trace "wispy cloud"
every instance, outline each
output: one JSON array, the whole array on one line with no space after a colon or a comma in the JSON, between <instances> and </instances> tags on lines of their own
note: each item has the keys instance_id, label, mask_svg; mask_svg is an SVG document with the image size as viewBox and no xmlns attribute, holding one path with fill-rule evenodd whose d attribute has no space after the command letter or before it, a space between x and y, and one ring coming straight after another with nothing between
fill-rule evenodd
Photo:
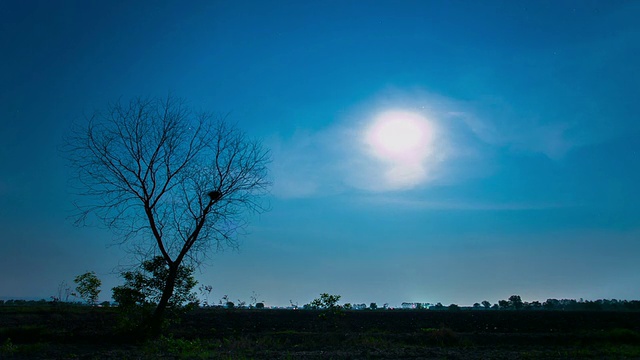
<instances>
[{"instance_id":1,"label":"wispy cloud","mask_svg":"<svg viewBox=\"0 0 640 360\"><path fill-rule=\"evenodd\" d=\"M542 210L548 209L571 208L576 207L581 205L572 203L550 202L478 202L459 200L431 200L399 195L379 195L377 196L371 196L361 197L361 203L369 205L373 204L376 205L396 206L405 209L428 210L458 210L481 211L491 210L500 211Z\"/></svg>"},{"instance_id":2,"label":"wispy cloud","mask_svg":"<svg viewBox=\"0 0 640 360\"><path fill-rule=\"evenodd\" d=\"M514 111L504 100L490 99L485 99L485 103L477 107L478 111L479 115L460 114L460 117L479 140L489 145L508 148L515 152L543 154L553 160L562 160L569 151L585 143L571 136L578 126L568 121L556 121L552 118L545 118L543 113L528 118Z\"/></svg>"},{"instance_id":3,"label":"wispy cloud","mask_svg":"<svg viewBox=\"0 0 640 360\"><path fill-rule=\"evenodd\" d=\"M467 137L472 133L467 129L458 129L465 126L461 116L466 110L461 108L462 104L415 89L409 92L392 89L371 101L354 107L344 118L338 119L330 126L319 131L300 129L288 137L276 136L267 141L273 152L274 163L271 169L275 179L273 193L280 197L307 197L338 193L350 190L376 193L407 190L421 187L437 181L446 181L447 176L453 174L452 169L457 159L482 156L473 143L478 141ZM435 133L429 135L429 143L419 149L425 153L418 157L411 156L411 161L399 161L377 158L372 154L371 145L366 138L367 132L377 115L390 109L399 109L416 115L428 122L428 129ZM465 177L458 171L455 175L460 179Z\"/></svg>"},{"instance_id":4,"label":"wispy cloud","mask_svg":"<svg viewBox=\"0 0 640 360\"><path fill-rule=\"evenodd\" d=\"M342 187L337 177L340 172L338 163L339 157L334 154L335 149L332 148L331 135L331 129L318 132L312 132L305 130L297 130L290 138L274 137L266 141L272 151L274 161L271 170L274 178L273 194L279 197L290 198L306 197L339 191Z\"/></svg>"},{"instance_id":5,"label":"wispy cloud","mask_svg":"<svg viewBox=\"0 0 640 360\"><path fill-rule=\"evenodd\" d=\"M626 122L620 114L629 114L629 109L616 109L619 100L591 86L593 81L601 81L588 74L595 70L608 66L637 46L606 39L577 45L573 48L562 49L562 56L557 56L552 52L540 54L528 51L518 54L514 65L504 74L498 70L500 63L493 65L494 71L482 77L479 83L486 84L484 91L475 91L476 97L462 101L431 93L421 88L400 89L388 87L370 100L355 105L338 118L327 119L328 126L318 131L300 129L291 135L273 137L269 142L274 154L273 174L275 179L274 194L283 197L305 197L353 191L376 193L412 190L434 184L451 184L479 176L488 176L495 165L491 161L498 152L516 156L523 154L543 154L553 161L563 161L570 152L580 147L608 139L625 131L626 126L610 126L612 121ZM398 109L415 113L425 117L437 132L429 154L407 167L373 158L364 141L366 129L377 115L390 109ZM554 83L535 82L533 78L554 79ZM609 53L594 50L606 43ZM633 34L622 34L623 39L635 38ZM575 59L581 59L580 64L574 64Z\"/></svg>"}]
</instances>

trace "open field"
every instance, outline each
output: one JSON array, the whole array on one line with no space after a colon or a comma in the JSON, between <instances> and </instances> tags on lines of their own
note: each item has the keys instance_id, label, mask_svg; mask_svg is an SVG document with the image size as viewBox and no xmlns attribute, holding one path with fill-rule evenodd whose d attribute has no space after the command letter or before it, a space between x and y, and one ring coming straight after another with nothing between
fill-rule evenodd
<instances>
[{"instance_id":1,"label":"open field","mask_svg":"<svg viewBox=\"0 0 640 360\"><path fill-rule=\"evenodd\" d=\"M165 336L155 340L137 340L118 331L117 309L78 307L0 307L0 359L306 359L416 359L423 358L446 359L495 359L640 358L640 312L504 311L414 311L404 310L350 311L335 313L299 310L248 310L198 309L184 316L181 322L170 327Z\"/></svg>"}]
</instances>

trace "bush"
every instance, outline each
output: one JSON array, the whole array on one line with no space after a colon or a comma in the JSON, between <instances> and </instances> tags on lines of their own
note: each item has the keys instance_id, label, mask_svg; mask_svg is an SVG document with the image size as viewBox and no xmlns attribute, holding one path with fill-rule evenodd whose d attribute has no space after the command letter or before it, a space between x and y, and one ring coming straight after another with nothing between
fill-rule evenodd
<instances>
[{"instance_id":1,"label":"bush","mask_svg":"<svg viewBox=\"0 0 640 360\"><path fill-rule=\"evenodd\" d=\"M100 291L101 281L94 272L87 272L78 276L73 280L77 285L76 290L77 294L89 304L93 305L97 302Z\"/></svg>"},{"instance_id":2,"label":"bush","mask_svg":"<svg viewBox=\"0 0 640 360\"><path fill-rule=\"evenodd\" d=\"M130 331L149 319L155 308L160 300L169 271L168 267L161 256L143 262L139 270L123 272L122 276L125 280L125 284L113 288L113 299L117 302L121 315L121 326ZM180 267L174 290L167 307L168 320L175 320L182 313L191 309L197 305L197 295L191 291L197 283L193 276L194 268L190 267Z\"/></svg>"},{"instance_id":3,"label":"bush","mask_svg":"<svg viewBox=\"0 0 640 360\"><path fill-rule=\"evenodd\" d=\"M331 295L327 293L321 293L320 298L314 299L311 303L311 307L315 309L333 309L339 307L337 304L341 296L339 295Z\"/></svg>"}]
</instances>

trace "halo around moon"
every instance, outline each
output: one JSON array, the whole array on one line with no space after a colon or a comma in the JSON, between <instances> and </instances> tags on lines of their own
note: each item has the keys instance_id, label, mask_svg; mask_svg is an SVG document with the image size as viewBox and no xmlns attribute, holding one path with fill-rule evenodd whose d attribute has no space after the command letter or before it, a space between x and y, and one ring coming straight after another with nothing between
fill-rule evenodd
<instances>
[{"instance_id":1,"label":"halo around moon","mask_svg":"<svg viewBox=\"0 0 640 360\"><path fill-rule=\"evenodd\" d=\"M384 164L384 174L386 182L393 188L406 188L414 186L424 180L428 176L425 162L432 153L435 136L435 130L433 124L421 114L415 112L400 110L387 110L374 117L371 123L366 129L364 135L364 141L370 155Z\"/></svg>"}]
</instances>

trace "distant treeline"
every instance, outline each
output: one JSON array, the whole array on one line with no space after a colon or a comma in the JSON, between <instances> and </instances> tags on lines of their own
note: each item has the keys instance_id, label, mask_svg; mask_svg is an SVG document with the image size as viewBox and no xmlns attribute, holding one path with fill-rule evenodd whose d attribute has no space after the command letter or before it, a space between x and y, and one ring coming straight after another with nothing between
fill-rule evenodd
<instances>
[{"instance_id":1,"label":"distant treeline","mask_svg":"<svg viewBox=\"0 0 640 360\"><path fill-rule=\"evenodd\" d=\"M10 299L8 300L0 300L0 306L36 306L45 305L52 302L43 299L39 300L26 300L18 299L14 300Z\"/></svg>"},{"instance_id":2,"label":"distant treeline","mask_svg":"<svg viewBox=\"0 0 640 360\"><path fill-rule=\"evenodd\" d=\"M445 305L441 303L434 304L428 303L403 303L401 309L450 311L471 310L485 311L490 310L532 310L581 311L640 311L640 300L629 300L603 299L592 301L587 300L563 299L548 299L542 303L538 301L526 302L521 300L521 296L514 295L505 300L500 300L494 304L487 301L480 303L476 303L469 307L459 306L455 304ZM67 305L88 306L86 303L78 302L48 301L44 299L38 300L13 300L0 300L0 306L18 306L23 307L64 304ZM380 308L374 302L370 305L360 304L356 305L348 304L334 306L346 310L394 310L386 304ZM99 304L101 307L108 307L112 305L109 301L105 301ZM305 305L301 309L314 309L309 305ZM259 310L264 307L258 307ZM296 305L295 309L299 309Z\"/></svg>"},{"instance_id":3,"label":"distant treeline","mask_svg":"<svg viewBox=\"0 0 640 360\"><path fill-rule=\"evenodd\" d=\"M462 308L455 304L445 306L440 303L426 307L424 305L417 308L427 308L430 310L459 310L463 309L480 310L556 310L579 311L640 311L640 301L636 300L630 300L603 299L592 301L587 300L563 299L548 299L542 303L538 301L527 302L523 301L519 295L514 295L505 300L499 300L495 305L487 301L480 303L476 303L471 307L466 307Z\"/></svg>"}]
</instances>

